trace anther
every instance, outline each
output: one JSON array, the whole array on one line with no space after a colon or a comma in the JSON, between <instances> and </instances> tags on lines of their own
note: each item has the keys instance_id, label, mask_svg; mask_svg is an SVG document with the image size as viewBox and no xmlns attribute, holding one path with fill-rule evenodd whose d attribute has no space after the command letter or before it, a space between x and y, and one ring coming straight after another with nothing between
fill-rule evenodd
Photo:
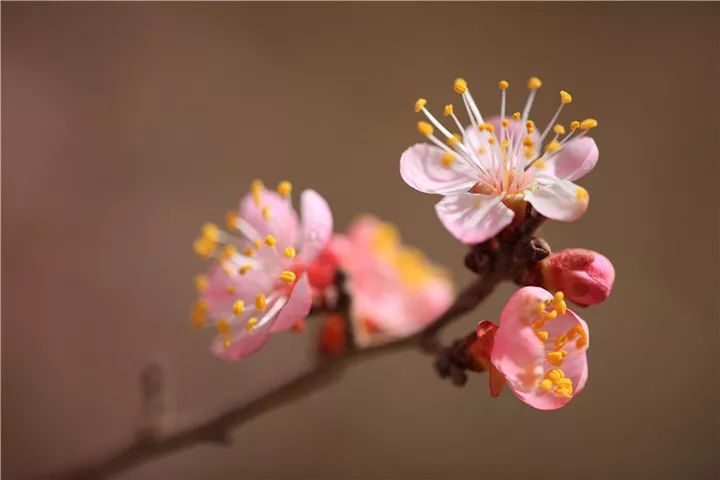
<instances>
[{"instance_id":1,"label":"anther","mask_svg":"<svg viewBox=\"0 0 720 480\"><path fill-rule=\"evenodd\" d=\"M261 210L262 216L265 221L269 220L271 216L271 212L269 207L268 206L264 206Z\"/></svg>"},{"instance_id":2,"label":"anther","mask_svg":"<svg viewBox=\"0 0 720 480\"><path fill-rule=\"evenodd\" d=\"M478 125L479 130L482 131L494 132L495 130L493 125L489 123L482 123Z\"/></svg>"},{"instance_id":3,"label":"anther","mask_svg":"<svg viewBox=\"0 0 720 480\"><path fill-rule=\"evenodd\" d=\"M573 121L570 123L570 127L571 131L574 131L581 127L579 126L581 125L579 121Z\"/></svg>"},{"instance_id":4,"label":"anther","mask_svg":"<svg viewBox=\"0 0 720 480\"><path fill-rule=\"evenodd\" d=\"M242 253L246 256L251 257L255 255L255 250L251 248L245 248Z\"/></svg>"},{"instance_id":5,"label":"anther","mask_svg":"<svg viewBox=\"0 0 720 480\"><path fill-rule=\"evenodd\" d=\"M446 117L453 115L454 111L453 106L452 104L448 104L444 106L443 115Z\"/></svg>"},{"instance_id":6,"label":"anther","mask_svg":"<svg viewBox=\"0 0 720 480\"><path fill-rule=\"evenodd\" d=\"M565 130L564 126L560 124L556 124L553 128L554 133L555 133L558 135L563 135L565 134Z\"/></svg>"},{"instance_id":7,"label":"anther","mask_svg":"<svg viewBox=\"0 0 720 480\"><path fill-rule=\"evenodd\" d=\"M509 121L508 119L502 119L501 123L502 127L508 128L510 122Z\"/></svg>"},{"instance_id":8,"label":"anther","mask_svg":"<svg viewBox=\"0 0 720 480\"><path fill-rule=\"evenodd\" d=\"M582 121L579 126L582 130L588 130L592 128L594 128L598 126L598 121L592 118L589 118Z\"/></svg>"},{"instance_id":9,"label":"anther","mask_svg":"<svg viewBox=\"0 0 720 480\"><path fill-rule=\"evenodd\" d=\"M561 103L564 104L568 104L572 102L572 96L566 91L562 90L560 91Z\"/></svg>"},{"instance_id":10,"label":"anther","mask_svg":"<svg viewBox=\"0 0 720 480\"><path fill-rule=\"evenodd\" d=\"M211 257L213 254L217 246L216 242L204 237L201 237L194 241L193 246L195 253L203 257Z\"/></svg>"},{"instance_id":11,"label":"anther","mask_svg":"<svg viewBox=\"0 0 720 480\"><path fill-rule=\"evenodd\" d=\"M244 301L242 300L238 300L234 302L232 306L232 310L235 315L241 315L244 311Z\"/></svg>"},{"instance_id":12,"label":"anther","mask_svg":"<svg viewBox=\"0 0 720 480\"><path fill-rule=\"evenodd\" d=\"M232 284L228 284L225 289L228 294L232 294L231 295L236 293L236 289L234 285Z\"/></svg>"},{"instance_id":13,"label":"anther","mask_svg":"<svg viewBox=\"0 0 720 480\"><path fill-rule=\"evenodd\" d=\"M252 270L252 265L250 264L244 264L238 269L238 273L241 275L245 275L248 271Z\"/></svg>"},{"instance_id":14,"label":"anther","mask_svg":"<svg viewBox=\"0 0 720 480\"><path fill-rule=\"evenodd\" d=\"M552 153L558 150L561 146L561 144L555 140L552 141L546 145L545 150L546 152L551 153Z\"/></svg>"},{"instance_id":15,"label":"anther","mask_svg":"<svg viewBox=\"0 0 720 480\"><path fill-rule=\"evenodd\" d=\"M264 186L261 180L257 179L252 181L250 190L255 204L259 207L261 202L261 195L263 191Z\"/></svg>"},{"instance_id":16,"label":"anther","mask_svg":"<svg viewBox=\"0 0 720 480\"><path fill-rule=\"evenodd\" d=\"M282 181L280 182L279 182L276 188L277 193L285 197L287 197L291 194L292 190L292 186L291 182L287 181Z\"/></svg>"},{"instance_id":17,"label":"anther","mask_svg":"<svg viewBox=\"0 0 720 480\"><path fill-rule=\"evenodd\" d=\"M547 379L543 379L540 383L540 387L542 390L549 391L551 390L553 386L553 382L549 379L545 378Z\"/></svg>"},{"instance_id":18,"label":"anther","mask_svg":"<svg viewBox=\"0 0 720 480\"><path fill-rule=\"evenodd\" d=\"M501 90L506 90L509 86L509 82L505 81L506 80L501 80L498 85Z\"/></svg>"},{"instance_id":19,"label":"anther","mask_svg":"<svg viewBox=\"0 0 720 480\"><path fill-rule=\"evenodd\" d=\"M263 312L266 308L266 296L263 294L258 294L255 299L255 305L257 310Z\"/></svg>"},{"instance_id":20,"label":"anther","mask_svg":"<svg viewBox=\"0 0 720 480\"><path fill-rule=\"evenodd\" d=\"M296 275L294 272L290 271L282 271L279 276L280 280L281 280L287 283L291 283L295 281L296 279Z\"/></svg>"},{"instance_id":21,"label":"anther","mask_svg":"<svg viewBox=\"0 0 720 480\"><path fill-rule=\"evenodd\" d=\"M457 93L460 94L464 94L467 90L467 83L464 79L460 78L457 78L454 82L453 86L453 90Z\"/></svg>"},{"instance_id":22,"label":"anther","mask_svg":"<svg viewBox=\"0 0 720 480\"><path fill-rule=\"evenodd\" d=\"M549 333L546 331L536 331L535 333L538 338L543 342L547 341L547 340L549 337Z\"/></svg>"},{"instance_id":23,"label":"anther","mask_svg":"<svg viewBox=\"0 0 720 480\"><path fill-rule=\"evenodd\" d=\"M520 112L516 112L512 114L512 119L515 120L520 120L521 118L521 114Z\"/></svg>"},{"instance_id":24,"label":"anther","mask_svg":"<svg viewBox=\"0 0 720 480\"><path fill-rule=\"evenodd\" d=\"M219 241L219 236L220 232L217 226L213 223L207 223L203 225L201 231L202 237L208 240L215 242Z\"/></svg>"},{"instance_id":25,"label":"anther","mask_svg":"<svg viewBox=\"0 0 720 480\"><path fill-rule=\"evenodd\" d=\"M451 152L446 152L442 155L441 160L441 162L444 168L449 168L454 164L455 160L455 155Z\"/></svg>"},{"instance_id":26,"label":"anther","mask_svg":"<svg viewBox=\"0 0 720 480\"><path fill-rule=\"evenodd\" d=\"M232 257L237 253L237 249L234 245L228 244L223 249L222 254L223 258L228 259Z\"/></svg>"},{"instance_id":27,"label":"anther","mask_svg":"<svg viewBox=\"0 0 720 480\"><path fill-rule=\"evenodd\" d=\"M252 331L258 322L258 320L256 317L252 317L247 321L246 328L247 331L250 332Z\"/></svg>"},{"instance_id":28,"label":"anther","mask_svg":"<svg viewBox=\"0 0 720 480\"><path fill-rule=\"evenodd\" d=\"M527 85L528 89L532 90L536 90L540 88L542 85L542 81L537 77L531 77L528 81Z\"/></svg>"},{"instance_id":29,"label":"anther","mask_svg":"<svg viewBox=\"0 0 720 480\"><path fill-rule=\"evenodd\" d=\"M227 212L225 217L225 221L227 228L231 230L236 228L239 217L238 214L232 211L228 211L230 212Z\"/></svg>"},{"instance_id":30,"label":"anther","mask_svg":"<svg viewBox=\"0 0 720 480\"><path fill-rule=\"evenodd\" d=\"M418 98L415 103L414 106L414 111L417 113L421 112L427 103L427 100L423 98Z\"/></svg>"},{"instance_id":31,"label":"anther","mask_svg":"<svg viewBox=\"0 0 720 480\"><path fill-rule=\"evenodd\" d=\"M451 147L453 147L457 145L461 142L461 138L459 134L455 133L451 136L452 137L447 138L446 143Z\"/></svg>"},{"instance_id":32,"label":"anther","mask_svg":"<svg viewBox=\"0 0 720 480\"><path fill-rule=\"evenodd\" d=\"M270 234L266 236L264 240L265 244L271 247L274 247L277 243L277 239L272 235Z\"/></svg>"},{"instance_id":33,"label":"anther","mask_svg":"<svg viewBox=\"0 0 720 480\"><path fill-rule=\"evenodd\" d=\"M223 318L218 321L216 325L217 331L221 334L226 334L230 332L230 325L227 320Z\"/></svg>"},{"instance_id":34,"label":"anther","mask_svg":"<svg viewBox=\"0 0 720 480\"><path fill-rule=\"evenodd\" d=\"M290 258L294 258L296 255L296 251L294 247L293 247L290 246L285 248L283 254L284 252L285 257Z\"/></svg>"},{"instance_id":35,"label":"anther","mask_svg":"<svg viewBox=\"0 0 720 480\"><path fill-rule=\"evenodd\" d=\"M558 366L562 365L563 361L563 356L561 351L550 351L552 352L548 352L546 357L549 363L553 365Z\"/></svg>"},{"instance_id":36,"label":"anther","mask_svg":"<svg viewBox=\"0 0 720 480\"><path fill-rule=\"evenodd\" d=\"M418 132L427 137L433 135L434 129L432 125L427 122L423 121L419 121L417 124Z\"/></svg>"},{"instance_id":37,"label":"anther","mask_svg":"<svg viewBox=\"0 0 720 480\"><path fill-rule=\"evenodd\" d=\"M582 187L578 187L576 190L576 198L581 201L586 203L589 199L589 195L587 191L587 190Z\"/></svg>"},{"instance_id":38,"label":"anther","mask_svg":"<svg viewBox=\"0 0 720 480\"><path fill-rule=\"evenodd\" d=\"M194 280L195 287L198 292L203 292L207 289L208 285L208 280L206 276L204 275L197 275Z\"/></svg>"}]
</instances>

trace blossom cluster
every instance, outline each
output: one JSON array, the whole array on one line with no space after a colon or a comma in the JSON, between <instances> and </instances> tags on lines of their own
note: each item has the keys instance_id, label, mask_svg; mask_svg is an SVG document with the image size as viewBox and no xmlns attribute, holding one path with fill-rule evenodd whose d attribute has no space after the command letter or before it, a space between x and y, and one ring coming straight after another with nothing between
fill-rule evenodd
<instances>
[{"instance_id":1,"label":"blossom cluster","mask_svg":"<svg viewBox=\"0 0 720 480\"><path fill-rule=\"evenodd\" d=\"M213 224L204 225L193 249L212 263L206 272L195 279L199 297L190 316L194 325L212 327L216 333L210 350L221 359L238 360L259 351L274 334L290 331L303 332L306 318L315 313L325 316L318 342L322 355L340 355L353 349L369 348L421 333L454 304L454 290L448 274L417 249L404 245L395 226L370 216L358 217L344 233L334 233L332 213L327 201L314 190L304 190L300 196L299 215L293 205L291 182L282 181L272 190L256 179L236 210L227 213L224 230ZM418 130L429 141L411 146L400 157L400 176L417 191L443 196L434 208L441 223L454 238L472 248L497 241L504 232L518 229L531 213L555 221L575 221L588 209L589 192L574 182L590 172L598 161L598 147L588 133L599 124L594 118L571 121L567 127L557 121L573 96L561 90L558 109L543 129L530 118L533 102L542 82L534 76L527 83L529 94L522 110L507 114L509 82L500 81L500 115L484 118L463 78L452 84L466 111L470 123L465 127L451 103L443 107L443 115L453 127L448 128L431 113L426 99L417 99L414 108L426 118L418 123ZM598 253L582 249L567 249L527 265L524 285L508 300L497 323L481 321L466 352L489 376L492 396L498 396L504 384L523 402L542 410L561 408L584 389L588 376L589 327L567 302L586 308L608 298L615 277L612 262Z\"/></svg>"}]
</instances>

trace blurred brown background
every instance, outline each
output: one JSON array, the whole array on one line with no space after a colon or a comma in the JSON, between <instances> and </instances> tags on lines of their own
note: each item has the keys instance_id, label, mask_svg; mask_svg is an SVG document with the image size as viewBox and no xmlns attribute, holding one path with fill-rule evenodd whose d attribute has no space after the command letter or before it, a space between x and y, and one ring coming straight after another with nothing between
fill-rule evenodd
<instances>
[{"instance_id":1,"label":"blurred brown background","mask_svg":"<svg viewBox=\"0 0 720 480\"><path fill-rule=\"evenodd\" d=\"M159 358L171 365L179 419L194 418L260 392L309 365L310 337L283 336L247 362L225 363L208 354L210 333L190 330L186 314L195 297L191 279L205 265L191 253L190 243L204 220L222 221L255 176L272 183L288 177L299 188L314 187L330 200L340 230L359 212L373 212L400 225L405 238L451 269L459 286L471 278L460 265L464 250L441 227L431 207L437 199L414 191L401 182L397 167L400 153L418 138L412 104L422 94L436 107L454 99L450 86L454 77L464 75L485 113L498 111L497 80L511 81L510 109L522 106L527 76L538 75L545 82L533 117L540 121L552 115L561 87L576 97L563 121L594 115L601 123L594 133L602 155L596 171L580 182L592 193L591 209L578 223L546 225L545 236L556 249L577 245L602 251L615 262L618 277L611 302L584 312L593 332L589 387L568 407L552 414L534 411L506 392L498 401L488 397L485 377L473 377L464 390L437 379L429 360L414 352L395 354L352 367L336 385L254 420L235 432L232 448L202 446L146 464L119 477L124 479L327 478L399 479L538 478L718 478L718 416L718 4L19 4L2 2L3 157L2 162L2 440L4 477L45 471L98 455L131 438L139 415L138 373L148 361ZM446 332L448 338L464 333L479 319L494 319L513 287L506 285L476 312Z\"/></svg>"}]
</instances>

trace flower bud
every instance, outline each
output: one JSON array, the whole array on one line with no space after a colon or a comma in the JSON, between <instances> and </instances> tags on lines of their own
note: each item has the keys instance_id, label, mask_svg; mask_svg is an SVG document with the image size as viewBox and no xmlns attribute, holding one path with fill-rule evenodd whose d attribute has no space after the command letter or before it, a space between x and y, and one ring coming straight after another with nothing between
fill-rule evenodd
<instances>
[{"instance_id":1,"label":"flower bud","mask_svg":"<svg viewBox=\"0 0 720 480\"><path fill-rule=\"evenodd\" d=\"M318 348L321 354L328 356L336 356L344 353L346 342L346 330L345 323L342 316L337 314L329 314L326 318L320 332Z\"/></svg>"},{"instance_id":2,"label":"flower bud","mask_svg":"<svg viewBox=\"0 0 720 480\"><path fill-rule=\"evenodd\" d=\"M323 290L333 284L338 265L338 261L337 257L331 249L326 248L310 263L306 267L306 272L310 283L313 288L317 290Z\"/></svg>"},{"instance_id":3,"label":"flower bud","mask_svg":"<svg viewBox=\"0 0 720 480\"><path fill-rule=\"evenodd\" d=\"M614 267L608 258L594 251L582 249L566 249L550 256L541 262L542 286L551 291L562 291L566 298L578 305L584 307L602 302L607 299L610 294L615 275Z\"/></svg>"}]
</instances>

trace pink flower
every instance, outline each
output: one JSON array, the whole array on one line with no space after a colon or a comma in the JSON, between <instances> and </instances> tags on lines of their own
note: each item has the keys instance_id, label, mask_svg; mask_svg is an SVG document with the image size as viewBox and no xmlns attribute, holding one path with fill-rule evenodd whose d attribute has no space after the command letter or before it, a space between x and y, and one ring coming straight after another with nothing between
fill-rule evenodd
<instances>
[{"instance_id":1,"label":"pink flower","mask_svg":"<svg viewBox=\"0 0 720 480\"><path fill-rule=\"evenodd\" d=\"M313 190L305 190L301 196L301 224L291 202L289 181L278 184L278 193L265 190L261 182L255 180L249 194L241 201L239 213L230 212L227 217L228 232L223 232L211 224L204 226L202 235L195 243L195 249L200 255L217 259L208 274L197 278L196 283L201 294L192 316L195 324L204 325L208 317L219 332L212 345L212 351L221 358L233 360L253 354L266 343L271 333L285 331L300 323L309 312L312 305L311 287L304 269L327 245L332 235L332 214L325 200Z\"/></svg>"},{"instance_id":2,"label":"pink flower","mask_svg":"<svg viewBox=\"0 0 720 480\"><path fill-rule=\"evenodd\" d=\"M480 243L494 236L511 223L516 213L524 211L523 205L528 202L541 214L551 219L563 221L574 221L586 211L589 199L588 191L572 182L593 170L598 158L598 150L594 140L586 136L588 130L597 126L597 120L572 121L568 135L563 126L555 123L563 107L573 101L569 93L560 91L560 106L546 128L538 132L533 121L527 118L541 81L534 76L528 83L530 93L522 113L514 113L508 118L505 111L507 82L500 82L502 97L500 117L484 119L470 94L465 80L455 80L454 90L461 95L472 125L464 129L450 104L445 106L444 115L451 118L459 131L464 131L464 138L444 127L426 108L426 99L417 100L415 110L426 115L430 123L418 122L418 129L434 144L416 144L403 153L400 162L401 175L408 185L422 192L443 195L443 199L436 205L436 211L443 225L459 240L468 244ZM435 128L446 138L445 143L434 135ZM552 131L552 138L543 146Z\"/></svg>"},{"instance_id":3,"label":"pink flower","mask_svg":"<svg viewBox=\"0 0 720 480\"><path fill-rule=\"evenodd\" d=\"M331 246L338 258L339 266L347 275L346 285L352 297L351 314L355 341L361 347L385 342L416 333L443 312L453 300L453 287L445 273L428 262L420 251L403 245L394 226L371 217L362 217L355 221L344 236L336 236Z\"/></svg>"},{"instance_id":4,"label":"pink flower","mask_svg":"<svg viewBox=\"0 0 720 480\"><path fill-rule=\"evenodd\" d=\"M580 306L587 306L597 304L607 299L611 291L615 276L614 267L608 258L594 251L582 249L566 249L550 256L541 262L540 267L542 274L542 282L544 287L551 291L562 290L568 299Z\"/></svg>"},{"instance_id":5,"label":"pink flower","mask_svg":"<svg viewBox=\"0 0 720 480\"><path fill-rule=\"evenodd\" d=\"M495 334L491 355L491 362L504 377L513 393L527 404L542 410L553 410L565 405L584 388L588 375L587 352L589 337L587 324L566 306L561 291L554 296L540 287L523 287L512 296L502 311L499 326Z\"/></svg>"}]
</instances>

